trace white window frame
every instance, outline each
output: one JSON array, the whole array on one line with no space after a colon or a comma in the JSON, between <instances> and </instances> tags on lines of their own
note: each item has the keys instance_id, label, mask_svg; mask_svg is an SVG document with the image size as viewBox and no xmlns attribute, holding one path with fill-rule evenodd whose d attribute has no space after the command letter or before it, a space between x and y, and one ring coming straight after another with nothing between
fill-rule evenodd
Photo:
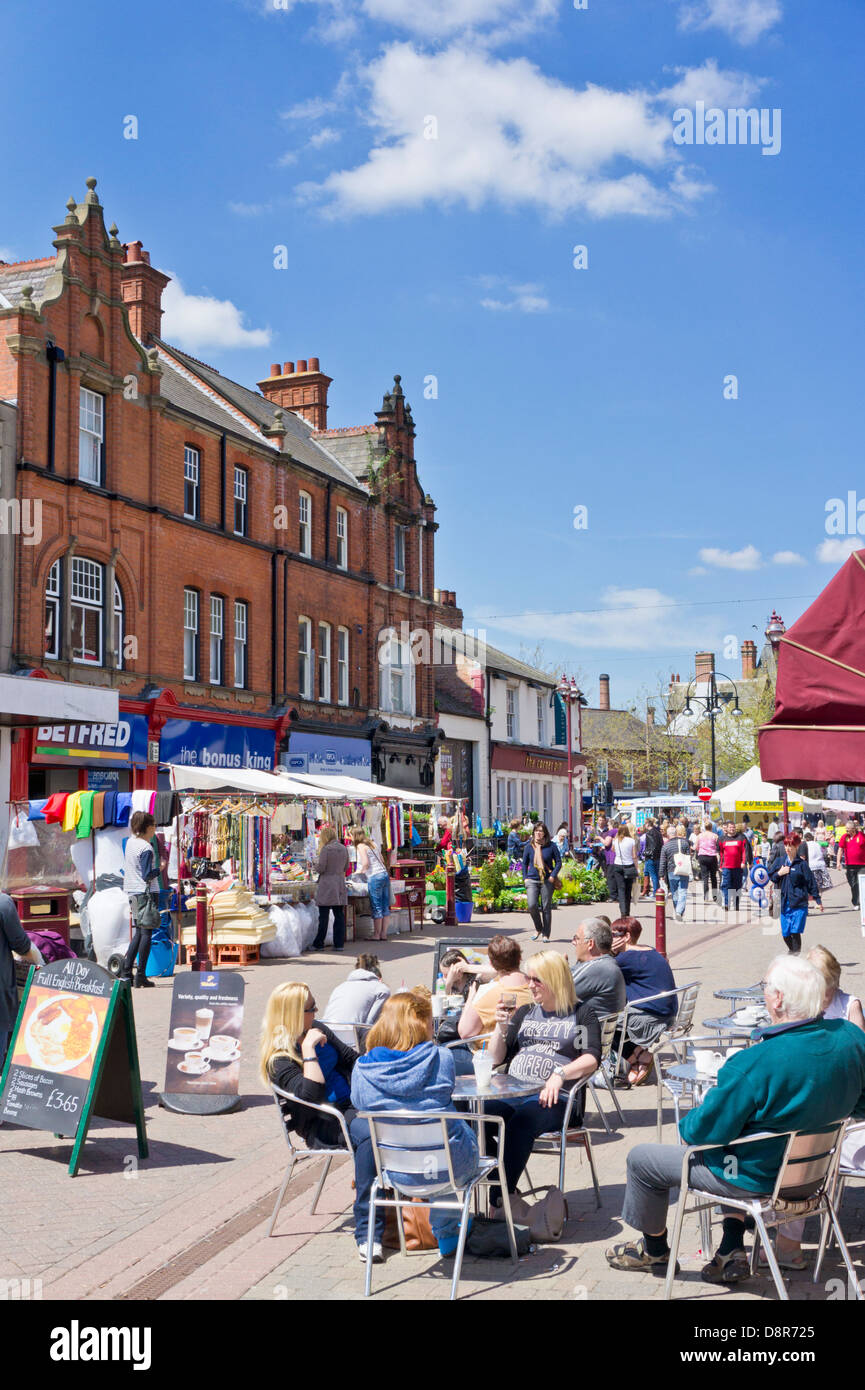
<instances>
[{"instance_id":1,"label":"white window frame","mask_svg":"<svg viewBox=\"0 0 865 1390\"><path fill-rule=\"evenodd\" d=\"M196 589L184 588L183 630L184 634L183 659L184 680L197 681L199 672L198 649L200 618L200 595Z\"/></svg>"},{"instance_id":2,"label":"white window frame","mask_svg":"<svg viewBox=\"0 0 865 1390\"><path fill-rule=\"evenodd\" d=\"M115 578L114 584L113 605L113 615L115 642L115 668L119 670L123 669L123 657L124 623L125 619L123 599L119 584Z\"/></svg>"},{"instance_id":3,"label":"white window frame","mask_svg":"<svg viewBox=\"0 0 865 1390\"><path fill-rule=\"evenodd\" d=\"M342 626L337 629L337 704L345 706L349 704L349 630Z\"/></svg>"},{"instance_id":4,"label":"white window frame","mask_svg":"<svg viewBox=\"0 0 865 1390\"><path fill-rule=\"evenodd\" d=\"M507 806L506 815L509 820L516 815L516 779L507 779L506 785L507 789Z\"/></svg>"},{"instance_id":5,"label":"white window frame","mask_svg":"<svg viewBox=\"0 0 865 1390\"><path fill-rule=\"evenodd\" d=\"M70 587L70 601L72 628L71 642L72 648L72 661L76 664L99 666L103 664L103 609L104 575L103 566L98 562L83 557L72 556ZM83 645L78 656L75 651L76 611L81 613L81 629L82 639L86 639L86 614L96 614L98 635L95 657L87 657Z\"/></svg>"},{"instance_id":6,"label":"white window frame","mask_svg":"<svg viewBox=\"0 0 865 1390\"><path fill-rule=\"evenodd\" d=\"M248 606L246 601L234 600L234 647L233 652L234 688L245 689L248 681Z\"/></svg>"},{"instance_id":7,"label":"white window frame","mask_svg":"<svg viewBox=\"0 0 865 1390\"><path fill-rule=\"evenodd\" d=\"M210 599L210 630L209 634L210 654L210 685L222 686L224 679L224 628L225 602L222 596L211 594Z\"/></svg>"},{"instance_id":8,"label":"white window frame","mask_svg":"<svg viewBox=\"0 0 865 1390\"><path fill-rule=\"evenodd\" d=\"M410 642L401 642L395 629L390 629L386 641L381 648L380 663L380 707L383 711L414 715L415 694L414 667Z\"/></svg>"},{"instance_id":9,"label":"white window frame","mask_svg":"<svg viewBox=\"0 0 865 1390\"><path fill-rule=\"evenodd\" d=\"M298 540L299 554L310 559L312 555L312 499L309 493L301 491L298 498L298 523L299 527Z\"/></svg>"},{"instance_id":10,"label":"white window frame","mask_svg":"<svg viewBox=\"0 0 865 1390\"><path fill-rule=\"evenodd\" d=\"M406 527L396 524L394 528L394 587L401 590L406 590Z\"/></svg>"},{"instance_id":11,"label":"white window frame","mask_svg":"<svg viewBox=\"0 0 865 1390\"><path fill-rule=\"evenodd\" d=\"M338 506L336 510L336 563L338 569L348 570L348 511L344 508Z\"/></svg>"},{"instance_id":12,"label":"white window frame","mask_svg":"<svg viewBox=\"0 0 865 1390\"><path fill-rule=\"evenodd\" d=\"M506 780L498 777L496 779L496 819L501 820L505 819L507 815L506 800Z\"/></svg>"},{"instance_id":13,"label":"white window frame","mask_svg":"<svg viewBox=\"0 0 865 1390\"><path fill-rule=\"evenodd\" d=\"M79 480L98 486L102 484L105 430L105 397L81 385L79 392L79 439L78 476Z\"/></svg>"},{"instance_id":14,"label":"white window frame","mask_svg":"<svg viewBox=\"0 0 865 1390\"><path fill-rule=\"evenodd\" d=\"M622 787L623 791L630 791L634 789L634 779L635 773L633 761L628 761L622 763Z\"/></svg>"},{"instance_id":15,"label":"white window frame","mask_svg":"<svg viewBox=\"0 0 865 1390\"><path fill-rule=\"evenodd\" d=\"M45 591L45 613L44 656L48 659L60 659L61 651L60 634L62 617L61 562L59 557L50 568ZM48 644L49 625L53 631L53 642L50 650ZM53 620L49 623L49 610Z\"/></svg>"},{"instance_id":16,"label":"white window frame","mask_svg":"<svg viewBox=\"0 0 865 1390\"><path fill-rule=\"evenodd\" d=\"M669 774L667 765L663 762L659 768L657 775L657 786L659 791L666 792L669 790Z\"/></svg>"},{"instance_id":17,"label":"white window frame","mask_svg":"<svg viewBox=\"0 0 865 1390\"><path fill-rule=\"evenodd\" d=\"M189 519L199 520L201 513L201 497L200 490L201 468L201 457L198 449L190 445L184 445L184 518ZM188 510L187 499L187 493L189 487L192 491L192 502L193 510Z\"/></svg>"},{"instance_id":18,"label":"white window frame","mask_svg":"<svg viewBox=\"0 0 865 1390\"><path fill-rule=\"evenodd\" d=\"M530 811L537 813L539 809L538 802L538 785L535 780L531 780L529 786L529 791L530 803L529 807Z\"/></svg>"},{"instance_id":19,"label":"white window frame","mask_svg":"<svg viewBox=\"0 0 865 1390\"><path fill-rule=\"evenodd\" d=\"M234 534L244 536L248 535L248 470L240 465L234 465L233 497L234 501ZM238 512L239 508L241 524L238 528Z\"/></svg>"},{"instance_id":20,"label":"white window frame","mask_svg":"<svg viewBox=\"0 0 865 1390\"><path fill-rule=\"evenodd\" d=\"M552 785L548 781L542 784L542 821L549 826L553 818L552 789Z\"/></svg>"},{"instance_id":21,"label":"white window frame","mask_svg":"<svg viewBox=\"0 0 865 1390\"><path fill-rule=\"evenodd\" d=\"M329 623L319 621L318 626L318 646L316 668L318 697L319 702L332 703L331 672L331 627Z\"/></svg>"},{"instance_id":22,"label":"white window frame","mask_svg":"<svg viewBox=\"0 0 865 1390\"><path fill-rule=\"evenodd\" d=\"M506 686L506 735L509 740L517 741L519 734L518 707L518 689L513 686Z\"/></svg>"},{"instance_id":23,"label":"white window frame","mask_svg":"<svg viewBox=\"0 0 865 1390\"><path fill-rule=\"evenodd\" d=\"M536 692L537 710L538 740L538 745L542 747L546 746L546 731L545 708L544 709L545 698L542 693Z\"/></svg>"},{"instance_id":24,"label":"white window frame","mask_svg":"<svg viewBox=\"0 0 865 1390\"><path fill-rule=\"evenodd\" d=\"M597 769L598 783L605 783L609 778L609 763L607 758L599 758L597 761L598 767Z\"/></svg>"},{"instance_id":25,"label":"white window frame","mask_svg":"<svg viewBox=\"0 0 865 1390\"><path fill-rule=\"evenodd\" d=\"M311 680L313 652L311 639L312 633L312 624L310 618L300 615L298 621L298 680L300 697L307 700L311 698Z\"/></svg>"}]
</instances>

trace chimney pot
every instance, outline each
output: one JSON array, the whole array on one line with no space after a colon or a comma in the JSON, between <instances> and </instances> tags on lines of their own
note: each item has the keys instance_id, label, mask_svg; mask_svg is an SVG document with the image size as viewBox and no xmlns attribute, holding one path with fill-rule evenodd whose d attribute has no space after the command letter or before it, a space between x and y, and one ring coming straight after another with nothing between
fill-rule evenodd
<instances>
[{"instance_id":1,"label":"chimney pot","mask_svg":"<svg viewBox=\"0 0 865 1390\"><path fill-rule=\"evenodd\" d=\"M283 372L284 375L292 375L295 369L294 362L289 361L284 363ZM279 373L277 370L277 376Z\"/></svg>"},{"instance_id":2,"label":"chimney pot","mask_svg":"<svg viewBox=\"0 0 865 1390\"><path fill-rule=\"evenodd\" d=\"M698 682L708 680L712 674L715 668L715 660L714 653L708 652L697 652L695 655L695 680Z\"/></svg>"},{"instance_id":3,"label":"chimney pot","mask_svg":"<svg viewBox=\"0 0 865 1390\"><path fill-rule=\"evenodd\" d=\"M318 357L311 357L309 360L309 372L318 372L320 369L320 363Z\"/></svg>"},{"instance_id":4,"label":"chimney pot","mask_svg":"<svg viewBox=\"0 0 865 1390\"><path fill-rule=\"evenodd\" d=\"M601 674L599 678L600 693L599 706L601 710L610 710L610 678L608 674Z\"/></svg>"},{"instance_id":5,"label":"chimney pot","mask_svg":"<svg viewBox=\"0 0 865 1390\"><path fill-rule=\"evenodd\" d=\"M142 253L142 245L141 241L134 241L127 244L125 258L126 263L131 263L140 262L143 260Z\"/></svg>"},{"instance_id":6,"label":"chimney pot","mask_svg":"<svg viewBox=\"0 0 865 1390\"><path fill-rule=\"evenodd\" d=\"M308 365L306 359L299 359L296 364L296 369L297 373L306 373L308 369Z\"/></svg>"},{"instance_id":7,"label":"chimney pot","mask_svg":"<svg viewBox=\"0 0 865 1390\"><path fill-rule=\"evenodd\" d=\"M279 363L272 363L270 366L270 377L276 377L281 375L281 371Z\"/></svg>"}]
</instances>

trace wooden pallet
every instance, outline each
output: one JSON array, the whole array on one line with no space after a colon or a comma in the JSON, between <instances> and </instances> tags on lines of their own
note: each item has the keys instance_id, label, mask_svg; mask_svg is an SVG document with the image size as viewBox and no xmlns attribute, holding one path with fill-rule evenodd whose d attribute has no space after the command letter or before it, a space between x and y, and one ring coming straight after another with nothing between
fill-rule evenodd
<instances>
[{"instance_id":1,"label":"wooden pallet","mask_svg":"<svg viewBox=\"0 0 865 1390\"><path fill-rule=\"evenodd\" d=\"M246 965L258 962L260 958L260 948L258 944L243 944L239 943L219 944L213 944L214 965L218 968L223 965L230 964Z\"/></svg>"}]
</instances>

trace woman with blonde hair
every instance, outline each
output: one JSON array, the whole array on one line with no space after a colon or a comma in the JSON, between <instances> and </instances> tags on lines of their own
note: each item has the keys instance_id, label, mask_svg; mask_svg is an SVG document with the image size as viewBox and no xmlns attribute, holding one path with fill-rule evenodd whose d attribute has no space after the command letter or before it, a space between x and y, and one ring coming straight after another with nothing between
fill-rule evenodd
<instances>
[{"instance_id":1,"label":"woman with blonde hair","mask_svg":"<svg viewBox=\"0 0 865 1390\"><path fill-rule=\"evenodd\" d=\"M362 827L356 827L351 830L352 842L356 849L358 874L365 878L370 899L374 931L374 940L383 941L387 939L387 919L390 914L390 877L386 866L378 849Z\"/></svg>"},{"instance_id":2,"label":"woman with blonde hair","mask_svg":"<svg viewBox=\"0 0 865 1390\"><path fill-rule=\"evenodd\" d=\"M562 860L558 847L551 838L547 826L539 821L533 828L531 837L524 849L522 859L522 870L526 892L528 910L535 927L534 940L549 940L551 930L552 898Z\"/></svg>"},{"instance_id":3,"label":"woman with blonde hair","mask_svg":"<svg viewBox=\"0 0 865 1390\"><path fill-rule=\"evenodd\" d=\"M564 1121L568 1088L595 1073L601 1057L601 1033L595 1009L577 1000L572 975L564 957L548 949L530 956L523 967L534 1002L513 1011L501 1000L496 1011L496 1028L488 1048L495 1066L505 1061L509 1075L517 1079L544 1082L541 1091L521 1099L488 1102L486 1110L505 1118L504 1174L509 1194L515 1192L538 1135L560 1129ZM582 1097L572 1110L574 1128L581 1124L583 1110ZM492 1204L500 1213L500 1194L493 1188ZM514 1211L517 1219L526 1213Z\"/></svg>"},{"instance_id":4,"label":"woman with blonde hair","mask_svg":"<svg viewBox=\"0 0 865 1390\"><path fill-rule=\"evenodd\" d=\"M412 991L391 995L366 1039L366 1049L353 1074L351 1096L357 1111L413 1110L433 1113L451 1110L455 1076L452 1053L434 1043L431 1002ZM455 1178L459 1185L470 1180L478 1169L478 1147L474 1132L462 1119L448 1121L448 1137ZM430 1224L443 1257L455 1254L460 1222L453 1212L431 1207ZM447 1172L403 1174L394 1170L394 1179L414 1186L447 1182ZM374 1175L364 1165L373 1158L360 1145L355 1155L357 1191L369 1179L368 1193Z\"/></svg>"},{"instance_id":5,"label":"woman with blonde hair","mask_svg":"<svg viewBox=\"0 0 865 1390\"><path fill-rule=\"evenodd\" d=\"M335 826L325 823L320 830L319 855L313 866L313 871L319 875L316 889L315 900L319 910L319 924L313 947L317 951L323 951L330 913L333 913L333 940L334 950L339 953L343 952L345 937L345 914L347 902L346 872L349 866L348 851L338 838Z\"/></svg>"},{"instance_id":6,"label":"woman with blonde hair","mask_svg":"<svg viewBox=\"0 0 865 1390\"><path fill-rule=\"evenodd\" d=\"M807 959L820 973L825 983L826 989L823 1005L823 1019L845 1019L865 1032L865 1023L861 1000L857 997L845 992L840 988L841 966L834 954L822 945L817 945L807 953Z\"/></svg>"},{"instance_id":7,"label":"woman with blonde hair","mask_svg":"<svg viewBox=\"0 0 865 1390\"><path fill-rule=\"evenodd\" d=\"M339 1039L326 1024L315 1019L316 1002L308 985L300 982L283 982L270 994L263 1022L260 1047L260 1077L266 1086L273 1084L297 1097L297 1104L278 1097L287 1130L297 1134L310 1149L340 1147L342 1133L337 1121L305 1107L302 1102L331 1105L344 1114L355 1155L355 1233L362 1259L366 1259L370 1189L375 1176L368 1122L358 1120L351 1102L351 1083L358 1057L354 1050ZM383 1212L377 1225L373 1256L376 1263L382 1260Z\"/></svg>"}]
</instances>

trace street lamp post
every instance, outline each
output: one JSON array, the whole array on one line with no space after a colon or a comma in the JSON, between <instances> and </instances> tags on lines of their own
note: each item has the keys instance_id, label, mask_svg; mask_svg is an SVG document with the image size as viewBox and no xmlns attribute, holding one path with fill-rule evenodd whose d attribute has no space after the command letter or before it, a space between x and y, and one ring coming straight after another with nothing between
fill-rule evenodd
<instances>
[{"instance_id":1,"label":"street lamp post","mask_svg":"<svg viewBox=\"0 0 865 1390\"><path fill-rule=\"evenodd\" d=\"M682 712L686 717L693 714L692 703L704 707L710 723L711 749L711 787L715 792L717 779L716 760L715 719L724 706L719 702L716 675L720 674L722 680L727 681L734 691L734 705L731 713L735 716L741 716L741 712L737 688L734 681L723 673L716 673L713 668L708 679L708 689L706 695L700 696L691 693L697 684L696 676L689 684L686 691L685 704Z\"/></svg>"},{"instance_id":2,"label":"street lamp post","mask_svg":"<svg viewBox=\"0 0 865 1390\"><path fill-rule=\"evenodd\" d=\"M557 688L557 692L565 703L566 717L568 798L568 838L570 843L573 837L573 770L572 727L572 705L577 704L579 726L581 729L581 706L586 701L574 678L563 674Z\"/></svg>"}]
</instances>

